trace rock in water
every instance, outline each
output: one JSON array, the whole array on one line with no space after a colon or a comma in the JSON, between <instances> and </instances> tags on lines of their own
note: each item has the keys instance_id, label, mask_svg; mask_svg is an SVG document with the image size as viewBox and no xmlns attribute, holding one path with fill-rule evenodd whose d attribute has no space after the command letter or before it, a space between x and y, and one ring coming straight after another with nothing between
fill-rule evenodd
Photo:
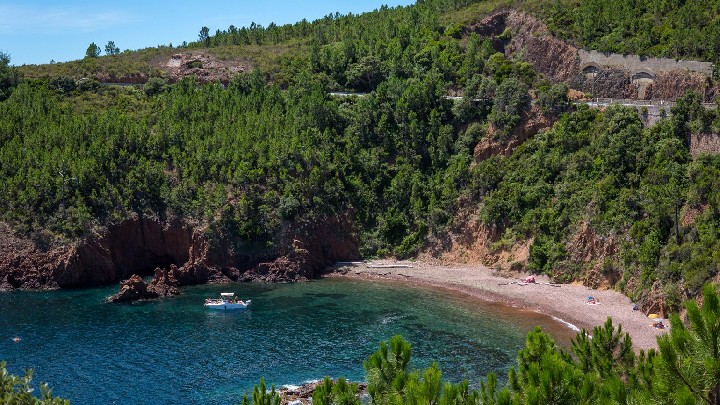
<instances>
[{"instance_id":1,"label":"rock in water","mask_svg":"<svg viewBox=\"0 0 720 405\"><path fill-rule=\"evenodd\" d=\"M122 282L120 290L117 294L110 297L108 301L117 303L130 302L142 299L149 299L158 298L157 293L148 289L148 286L140 276L136 275L132 275L130 278Z\"/></svg>"}]
</instances>

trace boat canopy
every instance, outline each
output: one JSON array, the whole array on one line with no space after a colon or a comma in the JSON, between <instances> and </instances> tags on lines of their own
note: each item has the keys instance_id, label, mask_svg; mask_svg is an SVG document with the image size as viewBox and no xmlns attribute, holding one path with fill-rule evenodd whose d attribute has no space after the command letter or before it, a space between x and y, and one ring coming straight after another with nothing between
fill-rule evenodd
<instances>
[{"instance_id":1,"label":"boat canopy","mask_svg":"<svg viewBox=\"0 0 720 405\"><path fill-rule=\"evenodd\" d=\"M221 293L221 296L226 297L232 297L236 294L232 293Z\"/></svg>"}]
</instances>

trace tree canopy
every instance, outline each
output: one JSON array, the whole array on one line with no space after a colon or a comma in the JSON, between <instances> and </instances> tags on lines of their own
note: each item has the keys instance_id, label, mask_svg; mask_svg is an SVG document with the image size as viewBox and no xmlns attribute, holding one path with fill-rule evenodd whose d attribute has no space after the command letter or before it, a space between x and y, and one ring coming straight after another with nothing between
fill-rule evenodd
<instances>
[{"instance_id":1,"label":"tree canopy","mask_svg":"<svg viewBox=\"0 0 720 405\"><path fill-rule=\"evenodd\" d=\"M88 47L86 50L85 54L85 58L95 58L99 57L101 52L101 48L96 44L93 41Z\"/></svg>"},{"instance_id":2,"label":"tree canopy","mask_svg":"<svg viewBox=\"0 0 720 405\"><path fill-rule=\"evenodd\" d=\"M161 218L182 217L208 227L210 234L233 242L266 244L287 224L341 214L350 216L364 256L408 257L445 244L450 233L462 234L473 217L495 237L487 243L492 250L522 242L531 243L527 269L548 274L559 280L579 280L598 270L628 295L639 300L655 283L668 307L677 310L684 299L698 294L702 285L717 274L719 210L716 184L718 161L715 155L690 156L689 140L693 135L720 133L718 110L706 110L692 93L677 102L671 117L647 129L635 109L618 106L602 111L570 106L565 85L550 83L519 58L510 58L497 50L499 38L483 37L442 20L452 11L473 10L474 1L427 0L408 7L385 7L360 15L329 15L316 21L277 26L233 27L210 36L209 28L201 30L199 38L211 48L299 43L298 49L278 59L278 64L238 75L226 84L200 84L189 77L176 83L154 76L140 88L115 88L67 75L20 81L7 57L0 60L0 128L0 218L25 237L64 242L91 234L93 228L110 225L136 212ZM572 238L582 228L617 242L616 252L599 263L582 262L570 251ZM516 148L534 113L555 124ZM331 90L361 90L358 97L332 97ZM479 146L494 145L504 153L475 154ZM97 59L84 60L87 69L98 69ZM463 94L459 101L448 100L448 94Z\"/></svg>"}]
</instances>

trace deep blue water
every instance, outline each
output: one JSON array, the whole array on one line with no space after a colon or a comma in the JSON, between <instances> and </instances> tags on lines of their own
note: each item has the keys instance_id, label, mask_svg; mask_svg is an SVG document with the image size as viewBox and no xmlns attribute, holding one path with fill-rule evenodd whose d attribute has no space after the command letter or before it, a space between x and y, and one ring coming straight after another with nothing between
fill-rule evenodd
<instances>
[{"instance_id":1,"label":"deep blue water","mask_svg":"<svg viewBox=\"0 0 720 405\"><path fill-rule=\"evenodd\" d=\"M103 299L117 291L117 287L97 289L45 292L21 292L0 294L0 360L6 360L10 373L21 374L25 368L34 368L34 381L48 382L54 393L76 404L132 403L137 404L234 404L264 376L269 385L299 384L328 375L332 377L344 376L354 380L364 380L362 363L378 346L379 342L397 334L403 335L413 346L413 368L427 367L433 360L438 362L446 378L456 381L466 379L475 384L490 370L505 376L528 332L537 324L551 331L560 341L568 339L572 333L548 318L531 312L515 310L448 293L412 288L403 285L329 279L307 283L270 285L264 284L209 285L185 288L180 296L163 300L123 305L105 303ZM249 310L224 312L204 309L203 298L217 296L222 291L231 291L254 301ZM11 340L17 335L23 339L19 344Z\"/></svg>"}]
</instances>

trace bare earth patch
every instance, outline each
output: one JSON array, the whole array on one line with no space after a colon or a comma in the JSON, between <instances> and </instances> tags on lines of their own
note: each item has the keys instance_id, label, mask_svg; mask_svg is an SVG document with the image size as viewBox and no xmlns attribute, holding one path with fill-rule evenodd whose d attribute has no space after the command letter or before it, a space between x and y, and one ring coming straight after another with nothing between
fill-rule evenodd
<instances>
[{"instance_id":1,"label":"bare earth patch","mask_svg":"<svg viewBox=\"0 0 720 405\"><path fill-rule=\"evenodd\" d=\"M464 293L481 300L504 303L516 307L534 310L554 317L587 330L604 323L609 316L615 325L622 324L622 330L630 335L636 350L643 349L657 348L656 337L666 332L652 327L652 321L642 312L633 310L633 304L629 298L618 292L607 290L594 290L578 284L551 284L546 276L536 276L537 283L518 283L520 276L516 279L498 276L489 268L479 265L439 265L417 262L370 261L337 266L331 276L371 280L391 280L402 281L412 285L434 286ZM600 303L595 305L586 303L588 295L596 298Z\"/></svg>"}]
</instances>

